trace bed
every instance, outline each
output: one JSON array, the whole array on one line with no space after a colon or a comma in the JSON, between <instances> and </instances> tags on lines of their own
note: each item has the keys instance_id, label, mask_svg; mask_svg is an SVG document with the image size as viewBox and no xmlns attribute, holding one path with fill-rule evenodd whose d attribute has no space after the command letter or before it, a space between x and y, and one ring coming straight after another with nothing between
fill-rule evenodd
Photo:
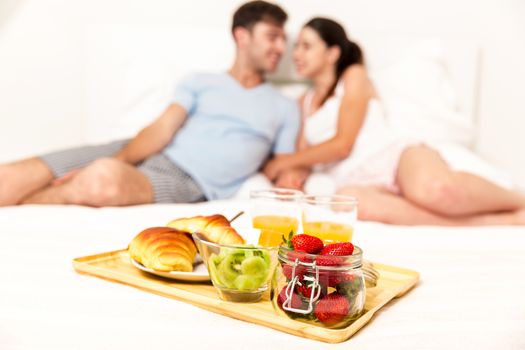
<instances>
[{"instance_id":1,"label":"bed","mask_svg":"<svg viewBox=\"0 0 525 350\"><path fill-rule=\"evenodd\" d=\"M297 337L209 312L184 303L118 284L75 273L71 261L76 257L125 248L133 236L145 227L161 225L176 217L217 213L232 215L247 205L241 193L235 200L189 205L155 205L98 209L75 206L29 206L0 208L0 276L0 349L196 349L225 348L278 349L306 349L327 348L326 344ZM368 260L414 269L421 273L421 282L404 297L391 302L349 341L329 348L385 349L442 348L525 349L525 282L520 276L520 267L525 266L525 233L523 228L505 227L466 228L408 227L359 222L353 240L363 248ZM84 121L79 141L94 142L130 135L157 113L165 103L173 81L192 70L221 70L230 62L232 49L228 33L219 33L215 29L191 27L193 38L177 37L181 46L206 39L206 50L215 54L211 62L204 53L186 57L164 43L185 30L179 26L163 27L150 25L97 23L85 28L83 40L83 65ZM448 154L450 163L480 173L506 186L513 186L503 174L484 162L471 151L477 121L480 51L475 45L449 41L443 45L434 39L365 35L358 38L369 54L371 68L385 95L393 96L391 107L401 119L394 121L401 129L412 121L400 116L415 116L422 102L429 108L427 131L434 132L436 123L447 125L440 133L429 134ZM396 85L407 66L417 64L433 92L424 94L428 99L413 95L412 74L404 86ZM272 78L287 94L296 95L304 86L296 80L284 69ZM408 110L395 103L395 97L408 96L415 102ZM46 150L55 145L51 132ZM445 119L432 119L445 114ZM3 160L11 157L4 152Z\"/></svg>"},{"instance_id":2,"label":"bed","mask_svg":"<svg viewBox=\"0 0 525 350\"><path fill-rule=\"evenodd\" d=\"M0 266L1 283L0 292L0 349L202 349L235 347L257 349L309 349L326 348L327 344L305 339L209 312L187 304L127 286L76 273L72 266L72 258L124 248L132 237L143 228L164 224L169 220L180 216L217 213L232 215L247 205L245 201L219 201L194 205L155 205L98 209L76 206L32 206L1 208L0 213L0 252L3 262ZM422 275L419 284L402 298L393 301L375 315L372 321L347 342L329 346L336 348L382 349L442 348L516 349L525 347L525 300L523 296L525 282L519 275L520 267L525 266L523 228L501 227L473 228L401 227L359 222L353 240L364 249L366 259L416 270Z\"/></svg>"}]
</instances>

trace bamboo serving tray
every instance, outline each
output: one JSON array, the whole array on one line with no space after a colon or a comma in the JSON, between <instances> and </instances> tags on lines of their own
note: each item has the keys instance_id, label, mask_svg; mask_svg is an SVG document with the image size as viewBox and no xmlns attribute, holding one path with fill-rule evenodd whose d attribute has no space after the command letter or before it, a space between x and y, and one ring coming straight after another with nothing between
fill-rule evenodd
<instances>
[{"instance_id":1,"label":"bamboo serving tray","mask_svg":"<svg viewBox=\"0 0 525 350\"><path fill-rule=\"evenodd\" d=\"M348 339L361 328L368 323L376 311L394 298L402 296L419 281L419 272L402 268L374 263L374 267L379 271L380 277L376 287L367 289L365 309L363 315L347 327L340 329L327 329L293 320L276 314L267 295L260 302L247 304L227 302L220 299L211 283L190 283L180 282L151 275L141 271L132 265L127 250L120 250L95 255L77 258L73 260L73 266L78 272L96 276L115 282L122 283L151 292L186 302L211 311L245 321L254 323L299 336L331 343L343 342Z\"/></svg>"}]
</instances>

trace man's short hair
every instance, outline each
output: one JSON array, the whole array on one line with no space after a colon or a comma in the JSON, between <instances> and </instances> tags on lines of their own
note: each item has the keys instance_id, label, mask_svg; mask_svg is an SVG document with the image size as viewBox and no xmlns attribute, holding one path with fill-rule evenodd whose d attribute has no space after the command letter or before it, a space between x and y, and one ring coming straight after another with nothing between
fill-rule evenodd
<instances>
[{"instance_id":1,"label":"man's short hair","mask_svg":"<svg viewBox=\"0 0 525 350\"><path fill-rule=\"evenodd\" d=\"M232 29L232 33L236 27L242 27L251 30L255 24L262 21L267 22L281 26L285 23L288 17L285 11L277 5L260 0L252 1L246 3L236 10L233 16Z\"/></svg>"}]
</instances>

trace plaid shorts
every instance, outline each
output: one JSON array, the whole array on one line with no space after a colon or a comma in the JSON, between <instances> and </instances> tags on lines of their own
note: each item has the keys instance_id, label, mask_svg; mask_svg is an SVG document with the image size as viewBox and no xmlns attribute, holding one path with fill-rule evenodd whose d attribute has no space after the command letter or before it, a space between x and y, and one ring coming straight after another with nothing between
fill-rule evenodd
<instances>
[{"instance_id":1,"label":"plaid shorts","mask_svg":"<svg viewBox=\"0 0 525 350\"><path fill-rule=\"evenodd\" d=\"M193 178L163 154L159 153L148 158L136 167L143 173L149 180L153 188L155 203L192 203L206 200L203 191ZM39 157L51 170L56 178L60 177L72 170L85 167L96 159L113 156L129 142L129 140L119 140L107 144L83 146L54 152L43 155Z\"/></svg>"}]
</instances>

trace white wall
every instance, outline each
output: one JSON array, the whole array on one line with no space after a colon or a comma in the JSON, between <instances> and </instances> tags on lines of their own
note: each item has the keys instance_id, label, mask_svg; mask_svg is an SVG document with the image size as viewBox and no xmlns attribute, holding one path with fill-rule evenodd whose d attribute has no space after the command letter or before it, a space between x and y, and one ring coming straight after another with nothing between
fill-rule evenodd
<instances>
[{"instance_id":1,"label":"white wall","mask_svg":"<svg viewBox=\"0 0 525 350\"><path fill-rule=\"evenodd\" d=\"M2 0L0 3L0 26L1 28L2 24L6 22L7 20L15 10L17 6L20 6L21 2L20 0Z\"/></svg>"},{"instance_id":2,"label":"white wall","mask_svg":"<svg viewBox=\"0 0 525 350\"><path fill-rule=\"evenodd\" d=\"M81 142L88 123L86 119L86 105L88 100L86 66L89 31L94 25L112 23L127 24L170 25L174 24L212 27L228 32L232 12L241 1L217 0L176 1L102 0L85 1L75 0L2 0L0 8L0 161ZM479 126L476 148L485 158L507 170L525 187L525 152L525 138L521 136L525 129L524 90L521 83L525 81L525 2L517 0L470 1L366 0L293 0L280 2L291 15L289 28L297 28L308 18L314 15L328 15L344 22L350 34L357 38L372 32L416 33L468 39L480 44L483 52L479 113ZM190 55L188 51L181 47L181 55Z\"/></svg>"}]
</instances>

